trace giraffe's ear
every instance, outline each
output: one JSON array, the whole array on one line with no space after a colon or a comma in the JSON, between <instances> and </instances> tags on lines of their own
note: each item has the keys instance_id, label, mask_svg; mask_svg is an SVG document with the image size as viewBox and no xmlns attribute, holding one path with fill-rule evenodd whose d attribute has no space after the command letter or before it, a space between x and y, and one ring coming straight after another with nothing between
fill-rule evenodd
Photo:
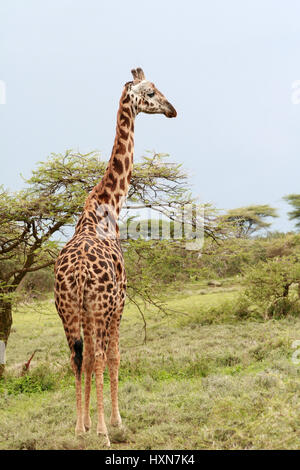
<instances>
[{"instance_id":1,"label":"giraffe's ear","mask_svg":"<svg viewBox=\"0 0 300 470\"><path fill-rule=\"evenodd\" d=\"M136 81L140 81L145 79L145 76L143 70L140 68L136 68L138 69L132 69L131 72L133 76L135 82Z\"/></svg>"}]
</instances>

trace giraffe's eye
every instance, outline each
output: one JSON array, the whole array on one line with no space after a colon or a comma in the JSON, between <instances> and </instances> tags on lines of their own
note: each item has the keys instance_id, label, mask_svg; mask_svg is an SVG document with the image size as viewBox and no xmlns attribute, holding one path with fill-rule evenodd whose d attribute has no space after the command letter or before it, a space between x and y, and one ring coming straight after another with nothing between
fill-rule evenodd
<instances>
[{"instance_id":1,"label":"giraffe's eye","mask_svg":"<svg viewBox=\"0 0 300 470\"><path fill-rule=\"evenodd\" d=\"M147 94L148 96L148 97L152 98L155 94L156 93L152 92Z\"/></svg>"}]
</instances>

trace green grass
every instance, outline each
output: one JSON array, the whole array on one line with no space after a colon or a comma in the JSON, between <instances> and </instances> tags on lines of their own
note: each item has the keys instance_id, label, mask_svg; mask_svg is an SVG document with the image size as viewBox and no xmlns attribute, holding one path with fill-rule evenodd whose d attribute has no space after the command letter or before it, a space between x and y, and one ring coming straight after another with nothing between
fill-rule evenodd
<instances>
[{"instance_id":1,"label":"green grass","mask_svg":"<svg viewBox=\"0 0 300 470\"><path fill-rule=\"evenodd\" d=\"M239 321L229 308L238 294L238 285L226 282L220 287L210 287L200 282L188 284L182 292L169 292L168 304L170 308L181 312L162 317L150 309L146 312L147 324L147 343L143 344L143 324L137 311L131 306L126 308L121 328L120 409L125 428L122 432L111 430L112 449L300 449L300 390L299 383L300 367L292 363L292 342L300 337L300 319L293 317L265 322L259 321ZM102 448L96 436L96 404L94 383L91 407L93 426L91 432L82 438L75 438L75 393L74 380L69 365L69 353L60 319L57 315L52 300L20 307L14 314L14 323L7 353L7 372L5 380L0 383L0 449L97 449ZM30 373L20 377L22 365L37 348ZM109 385L107 372L105 378L105 410L108 424L110 412Z\"/></svg>"}]
</instances>

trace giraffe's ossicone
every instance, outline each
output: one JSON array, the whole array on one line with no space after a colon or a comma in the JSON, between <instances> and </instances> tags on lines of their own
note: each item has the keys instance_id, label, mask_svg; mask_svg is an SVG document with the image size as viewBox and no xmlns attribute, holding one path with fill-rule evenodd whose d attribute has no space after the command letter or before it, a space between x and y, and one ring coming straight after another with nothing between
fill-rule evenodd
<instances>
[{"instance_id":1,"label":"giraffe's ossicone","mask_svg":"<svg viewBox=\"0 0 300 470\"><path fill-rule=\"evenodd\" d=\"M103 436L105 444L109 446L109 439L104 418L103 399L103 371L108 364L110 377L112 406L111 425L121 426L121 419L118 406L118 372L120 359L119 348L119 328L126 295L126 277L117 221L120 210L128 192L133 164L134 138L134 122L138 112L163 114L168 117L176 117L176 111L154 84L146 80L141 67L132 71L134 80L125 84L121 97L117 117L116 135L112 152L106 171L100 183L96 185L88 196L82 213L77 223L74 235L61 251L55 264L55 302L58 313L62 321L71 353L71 365L75 375L76 387L77 420L75 433L87 432L91 426L89 407L92 374L95 374L98 416L97 433ZM81 378L83 372L85 376L85 396L82 404Z\"/></svg>"}]
</instances>

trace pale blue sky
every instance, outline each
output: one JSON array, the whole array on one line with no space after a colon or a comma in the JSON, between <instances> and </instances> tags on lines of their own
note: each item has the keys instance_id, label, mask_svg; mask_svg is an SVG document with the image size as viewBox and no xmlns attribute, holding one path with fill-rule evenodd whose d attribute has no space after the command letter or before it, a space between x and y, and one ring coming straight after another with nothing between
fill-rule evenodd
<instances>
[{"instance_id":1,"label":"pale blue sky","mask_svg":"<svg viewBox=\"0 0 300 470\"><path fill-rule=\"evenodd\" d=\"M287 205L281 201L283 195L299 191L300 159L300 105L291 104L292 83L300 78L300 2L296 0L159 0L146 1L56 0L2 0L0 6L0 80L6 81L7 103L0 106L0 125L1 183L12 189L22 187L21 174L29 176L37 161L45 159L50 153L72 148L85 152L94 149L100 150L104 159L109 159L114 137L116 113L123 84L131 78L131 67L142 66L148 78L156 84L178 110L178 117L170 121L163 116L139 115L136 122L135 159L139 158L147 149L170 153L172 161L181 162L190 173L193 193L221 208L231 208L254 203L269 204L280 208L282 216L272 227L284 230L292 228L286 217Z\"/></svg>"}]
</instances>

